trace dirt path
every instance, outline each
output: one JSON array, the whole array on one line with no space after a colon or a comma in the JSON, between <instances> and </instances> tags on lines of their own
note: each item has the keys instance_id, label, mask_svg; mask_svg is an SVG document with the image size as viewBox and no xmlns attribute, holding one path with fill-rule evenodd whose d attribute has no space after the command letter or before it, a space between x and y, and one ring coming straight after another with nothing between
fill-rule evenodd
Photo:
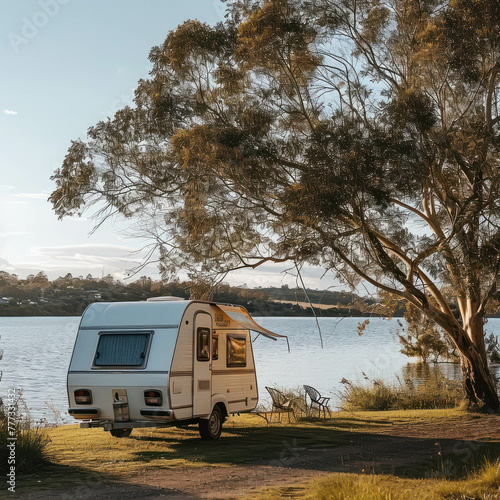
<instances>
[{"instance_id":1,"label":"dirt path","mask_svg":"<svg viewBox=\"0 0 500 500\"><path fill-rule=\"evenodd\" d=\"M95 477L64 491L42 487L35 492L16 495L16 498L37 500L46 499L79 499L130 500L139 498L149 500L164 498L177 499L231 499L246 498L262 488L273 486L287 486L284 497L299 498L305 493L303 487L293 486L296 482L333 472L388 473L404 477L411 471L413 476L426 477L451 476L474 460L474 455L486 448L500 449L500 417L482 417L463 422L453 422L402 424L380 427L369 433L353 433L349 443L339 447L320 446L306 449L297 448L293 443L285 446L281 454L272 461L255 462L250 465L240 465L187 468L154 469L118 482Z\"/></svg>"}]
</instances>

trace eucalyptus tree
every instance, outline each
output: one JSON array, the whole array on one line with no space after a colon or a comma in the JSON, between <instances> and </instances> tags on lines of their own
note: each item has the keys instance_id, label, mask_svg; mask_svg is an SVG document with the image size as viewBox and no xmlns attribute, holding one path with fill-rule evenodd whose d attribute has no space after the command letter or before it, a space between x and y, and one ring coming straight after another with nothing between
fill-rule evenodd
<instances>
[{"instance_id":1,"label":"eucalyptus tree","mask_svg":"<svg viewBox=\"0 0 500 500\"><path fill-rule=\"evenodd\" d=\"M461 354L465 393L472 404L487 410L499 410L499 400L485 354L483 325L488 306L496 295L500 262L499 139L500 6L493 0L228 0L225 21L213 26L190 20L169 33L164 43L150 50L151 71L136 87L135 103L89 129L87 139L73 141L62 166L53 176L57 186L50 198L59 218L92 209L99 221L118 213L130 219L158 242L163 272L194 265L201 274L259 265L270 260L317 264L354 285L361 281L407 301L447 333Z\"/></svg>"}]
</instances>

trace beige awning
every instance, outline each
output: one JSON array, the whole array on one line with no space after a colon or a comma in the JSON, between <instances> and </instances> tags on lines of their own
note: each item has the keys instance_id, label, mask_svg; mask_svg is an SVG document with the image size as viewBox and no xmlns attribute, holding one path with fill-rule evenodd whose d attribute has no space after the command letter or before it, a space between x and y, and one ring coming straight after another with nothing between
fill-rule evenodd
<instances>
[{"instance_id":1,"label":"beige awning","mask_svg":"<svg viewBox=\"0 0 500 500\"><path fill-rule=\"evenodd\" d=\"M235 306L229 306L221 305L217 304L218 309L219 308L228 316L234 321L238 322L243 327L256 332L263 335L276 341L279 338L286 338L288 343L288 337L284 335L277 334L270 331L257 324L249 314L243 307Z\"/></svg>"}]
</instances>

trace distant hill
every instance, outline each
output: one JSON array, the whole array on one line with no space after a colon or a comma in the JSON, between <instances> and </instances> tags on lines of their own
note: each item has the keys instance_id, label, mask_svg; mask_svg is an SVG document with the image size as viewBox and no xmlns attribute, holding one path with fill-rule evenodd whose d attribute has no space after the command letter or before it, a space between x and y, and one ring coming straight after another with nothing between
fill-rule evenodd
<instances>
[{"instance_id":1,"label":"distant hill","mask_svg":"<svg viewBox=\"0 0 500 500\"><path fill-rule=\"evenodd\" d=\"M125 284L115 280L110 276L95 279L91 275L74 277L69 273L50 282L44 272L21 279L15 275L0 271L0 316L59 316L80 315L90 303L102 301L132 301L145 300L150 297L168 295L189 298L190 292L190 283L175 281L168 283L153 280L144 276L133 282ZM233 287L227 284L218 284L212 299L217 302L241 305L254 315L267 316L312 316L313 312L309 304L308 295L317 316L352 316L385 315L384 310L374 299L361 297L348 292L321 291L308 289L306 294L302 289L291 289L286 286L251 289L244 285L240 287ZM397 312L402 316L402 310Z\"/></svg>"},{"instance_id":2,"label":"distant hill","mask_svg":"<svg viewBox=\"0 0 500 500\"><path fill-rule=\"evenodd\" d=\"M290 315L312 316L311 303L317 316L382 316L386 314L385 309L372 298L362 297L349 292L339 292L326 290L298 289L291 289L287 287L276 288L272 287L268 288L260 288L256 290L268 296L268 307L272 308L271 315L280 315L284 312ZM396 311L396 315L403 316L404 309Z\"/></svg>"}]
</instances>

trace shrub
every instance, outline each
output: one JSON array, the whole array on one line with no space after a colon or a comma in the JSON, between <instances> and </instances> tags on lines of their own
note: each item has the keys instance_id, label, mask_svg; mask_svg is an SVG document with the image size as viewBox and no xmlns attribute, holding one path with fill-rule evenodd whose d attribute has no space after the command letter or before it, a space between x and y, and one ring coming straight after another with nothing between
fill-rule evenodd
<instances>
[{"instance_id":1,"label":"shrub","mask_svg":"<svg viewBox=\"0 0 500 500\"><path fill-rule=\"evenodd\" d=\"M37 423L31 420L27 411L26 406L20 394L14 404L7 408L0 398L0 442L4 443L15 442L15 465L17 474L29 473L44 463L44 450L46 446L50 441L46 431L41 422ZM5 445L0 448L0 465L3 470L7 470L8 461L11 450ZM11 413L10 428L8 410L12 409ZM8 441L8 437L15 437L16 441Z\"/></svg>"},{"instance_id":2,"label":"shrub","mask_svg":"<svg viewBox=\"0 0 500 500\"><path fill-rule=\"evenodd\" d=\"M452 381L442 376L435 376L423 384L415 384L407 379L403 384L400 380L399 386L390 386L379 380L373 380L365 384L355 384L344 379L344 390L340 392L341 408L346 410L357 411L373 411L419 409L432 409L453 408L459 406L463 401L461 385L458 381Z\"/></svg>"},{"instance_id":3,"label":"shrub","mask_svg":"<svg viewBox=\"0 0 500 500\"><path fill-rule=\"evenodd\" d=\"M490 364L500 364L500 339L492 333L490 333L489 336L485 336L485 341L486 353Z\"/></svg>"}]
</instances>

